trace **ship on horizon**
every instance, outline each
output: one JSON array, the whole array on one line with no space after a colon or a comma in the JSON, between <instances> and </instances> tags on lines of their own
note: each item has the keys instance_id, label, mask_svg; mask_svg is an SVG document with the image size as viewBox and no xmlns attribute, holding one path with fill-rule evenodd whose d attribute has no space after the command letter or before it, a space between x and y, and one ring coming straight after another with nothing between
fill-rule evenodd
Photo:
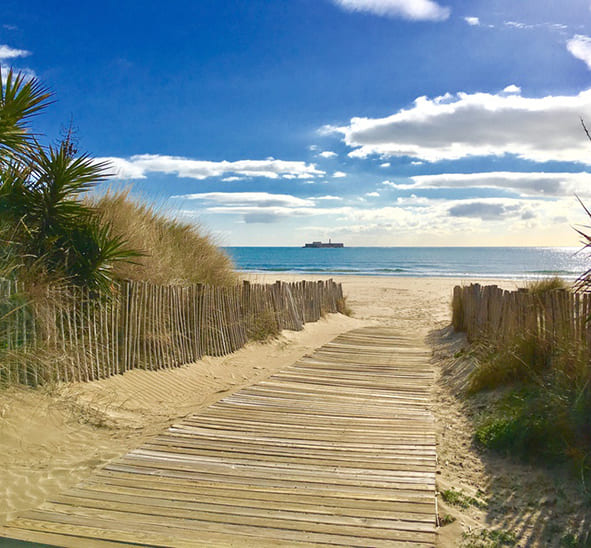
<instances>
[{"instance_id":1,"label":"ship on horizon","mask_svg":"<svg viewBox=\"0 0 591 548\"><path fill-rule=\"evenodd\" d=\"M315 241L311 243L305 243L304 248L343 248L345 244L341 243L333 243L330 238L328 243L324 243L320 241Z\"/></svg>"}]
</instances>

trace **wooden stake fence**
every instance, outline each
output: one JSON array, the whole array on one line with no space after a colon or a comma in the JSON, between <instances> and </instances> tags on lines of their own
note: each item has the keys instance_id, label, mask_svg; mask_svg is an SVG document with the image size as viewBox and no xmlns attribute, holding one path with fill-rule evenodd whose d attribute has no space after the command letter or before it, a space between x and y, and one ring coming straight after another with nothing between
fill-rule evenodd
<instances>
[{"instance_id":1,"label":"wooden stake fence","mask_svg":"<svg viewBox=\"0 0 591 548\"><path fill-rule=\"evenodd\" d=\"M551 342L566 340L576 343L578 347L583 348L591 355L591 322L587 321L591 314L591 293L576 293L566 290L554 290L538 294L531 294L526 288L515 291L507 291L494 286L483 286L473 284L469 286L455 286L453 296L453 313L452 322L455 330L466 332L469 341L481 339L493 340L498 345L510 344L518 336L533 336L540 340Z\"/></svg>"},{"instance_id":2,"label":"wooden stake fence","mask_svg":"<svg viewBox=\"0 0 591 548\"><path fill-rule=\"evenodd\" d=\"M96 380L137 368L153 370L174 367L193 362L205 355L215 356L226 355L244 346L263 316L276 329L301 330L306 322L317 321L323 314L337 312L343 299L342 286L332 281L286 283L280 282L270 285L244 283L240 286L226 288L202 285L188 286L158 286L143 282L126 281L115 285L111 296L94 294L88 290L74 287L49 288L45 296L29 302L22 287L15 281L0 280L0 379L13 383L37 384L49 380L69 382Z\"/></svg>"}]
</instances>

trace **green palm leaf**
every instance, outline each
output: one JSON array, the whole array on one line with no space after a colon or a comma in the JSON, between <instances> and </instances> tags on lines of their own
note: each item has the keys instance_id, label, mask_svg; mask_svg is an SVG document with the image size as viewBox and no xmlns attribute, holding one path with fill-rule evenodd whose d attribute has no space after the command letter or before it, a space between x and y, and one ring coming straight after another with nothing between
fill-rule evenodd
<instances>
[{"instance_id":1,"label":"green palm leaf","mask_svg":"<svg viewBox=\"0 0 591 548\"><path fill-rule=\"evenodd\" d=\"M27 79L24 73L15 73L10 69L4 82L0 69L0 161L27 154L32 137L28 125L30 118L48 105L51 94L36 78Z\"/></svg>"}]
</instances>

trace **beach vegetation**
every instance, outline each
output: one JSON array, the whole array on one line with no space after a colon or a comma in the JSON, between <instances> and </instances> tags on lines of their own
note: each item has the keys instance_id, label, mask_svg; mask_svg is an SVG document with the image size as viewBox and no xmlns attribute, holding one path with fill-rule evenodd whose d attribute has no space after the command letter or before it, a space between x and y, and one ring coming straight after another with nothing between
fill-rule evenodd
<instances>
[{"instance_id":1,"label":"beach vegetation","mask_svg":"<svg viewBox=\"0 0 591 548\"><path fill-rule=\"evenodd\" d=\"M108 165L78 151L70 129L60 143L46 147L39 143L30 126L30 119L49 105L51 95L36 78L29 78L10 70L0 88L0 236L2 243L0 272L4 277L7 272L23 281L67 283L107 292L115 279L127 279L147 281L160 284L177 283L204 283L212 285L230 285L238 281L231 261L216 245L211 237L192 224L180 222L150 205L142 204L130 198L129 192L109 193L88 195L110 176Z\"/></svg>"},{"instance_id":2,"label":"beach vegetation","mask_svg":"<svg viewBox=\"0 0 591 548\"><path fill-rule=\"evenodd\" d=\"M531 336L517 336L513 343L502 347L491 345L481 345L476 367L471 375L468 391L473 395L485 391L496 391L495 395L477 420L475 438L478 445L509 455L514 455L528 462L544 462L548 464L568 463L585 484L587 476L591 470L591 369L582 351L571 341L564 339L551 342Z\"/></svg>"},{"instance_id":3,"label":"beach vegetation","mask_svg":"<svg viewBox=\"0 0 591 548\"><path fill-rule=\"evenodd\" d=\"M512 531L491 530L483 529L483 530L464 533L464 541L462 545L466 548L499 548L509 546L516 546L518 542L516 535Z\"/></svg>"},{"instance_id":4,"label":"beach vegetation","mask_svg":"<svg viewBox=\"0 0 591 548\"><path fill-rule=\"evenodd\" d=\"M337 299L337 311L342 314L350 317L353 316L353 311L352 309L347 302L347 298L345 295L343 298Z\"/></svg>"},{"instance_id":5,"label":"beach vegetation","mask_svg":"<svg viewBox=\"0 0 591 548\"><path fill-rule=\"evenodd\" d=\"M3 236L4 250L1 257L5 262L0 269L28 279L58 279L95 289L108 290L112 280L112 266L115 262L128 260L138 255L122 238L111 234L111 227L94 210L83 203L80 197L108 175L107 166L92 159L89 155L79 154L68 137L56 146L43 147L29 128L29 119L47 106L50 95L37 80L9 70L5 81L0 88L0 232Z\"/></svg>"},{"instance_id":6,"label":"beach vegetation","mask_svg":"<svg viewBox=\"0 0 591 548\"><path fill-rule=\"evenodd\" d=\"M189 284L200 283L218 286L231 286L239 281L231 260L226 253L217 246L214 239L195 224L181 221L155 205L143 203L131 196L130 189L117 192L106 191L103 195L88 197L85 203L99 214L104 223L111 227L112 233L128 243L131 248L141 251L141 255L132 262L119 262L113 266L114 275L121 279L149 282L162 285L169 284Z\"/></svg>"},{"instance_id":7,"label":"beach vegetation","mask_svg":"<svg viewBox=\"0 0 591 548\"><path fill-rule=\"evenodd\" d=\"M458 491L453 488L449 488L440 493L442 500L451 505L460 507L465 509L472 506L480 509L484 509L488 506L486 502L466 494L460 490Z\"/></svg>"},{"instance_id":8,"label":"beach vegetation","mask_svg":"<svg viewBox=\"0 0 591 548\"><path fill-rule=\"evenodd\" d=\"M279 325L275 313L271 310L265 310L254 315L251 321L247 322L248 327L247 332L247 337L251 340L259 342L267 341L277 337L280 332Z\"/></svg>"},{"instance_id":9,"label":"beach vegetation","mask_svg":"<svg viewBox=\"0 0 591 548\"><path fill-rule=\"evenodd\" d=\"M526 288L530 294L538 296L553 290L567 290L571 289L571 285L564 279L558 276L553 276L530 281L526 284Z\"/></svg>"},{"instance_id":10,"label":"beach vegetation","mask_svg":"<svg viewBox=\"0 0 591 548\"><path fill-rule=\"evenodd\" d=\"M211 237L192 224L180 222L154 207L131 199L128 192L99 192L111 174L106 163L97 161L88 154L80 153L71 127L56 144L42 145L32 127L32 119L51 103L52 95L37 79L10 70L0 75L0 282L5 284L0 300L0 381L26 382L30 379L51 379L57 362L65 357L33 343L38 333L51 333L51 322L56 310L66 310L81 289L89 299L99 302L117 292L117 281L127 279L164 284L189 284L230 285L238 280L231 261L215 244ZM7 372L19 369L18 379ZM35 321L27 319L35 312Z\"/></svg>"}]
</instances>

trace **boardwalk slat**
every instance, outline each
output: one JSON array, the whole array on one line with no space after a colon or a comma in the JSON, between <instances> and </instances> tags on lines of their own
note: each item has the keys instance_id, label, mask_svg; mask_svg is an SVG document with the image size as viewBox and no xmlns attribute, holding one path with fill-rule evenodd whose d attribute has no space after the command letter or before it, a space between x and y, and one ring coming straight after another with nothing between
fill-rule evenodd
<instances>
[{"instance_id":1,"label":"boardwalk slat","mask_svg":"<svg viewBox=\"0 0 591 548\"><path fill-rule=\"evenodd\" d=\"M52 498L37 509L24 513L0 531L5 537L71 546L117 546L121 545L186 546L435 546L435 433L429 403L432 374L423 344L400 338L383 327L354 330L263 381L228 396L199 413L190 416L97 472L84 482ZM277 286L273 299L279 323L298 325L297 314L303 305L305 318L318 317L322 307L310 298L322 289L316 284L302 284L305 298L292 304L293 311L281 312L278 306L289 297L288 288ZM241 335L233 329L211 333L216 352L224 353L236 345ZM181 352L192 352L192 348L173 348L176 361ZM213 294L209 296L221 307L225 296ZM256 286L248 287L248 294L255 296ZM218 330L222 315L211 327ZM329 306L328 295L322 305Z\"/></svg>"}]
</instances>

